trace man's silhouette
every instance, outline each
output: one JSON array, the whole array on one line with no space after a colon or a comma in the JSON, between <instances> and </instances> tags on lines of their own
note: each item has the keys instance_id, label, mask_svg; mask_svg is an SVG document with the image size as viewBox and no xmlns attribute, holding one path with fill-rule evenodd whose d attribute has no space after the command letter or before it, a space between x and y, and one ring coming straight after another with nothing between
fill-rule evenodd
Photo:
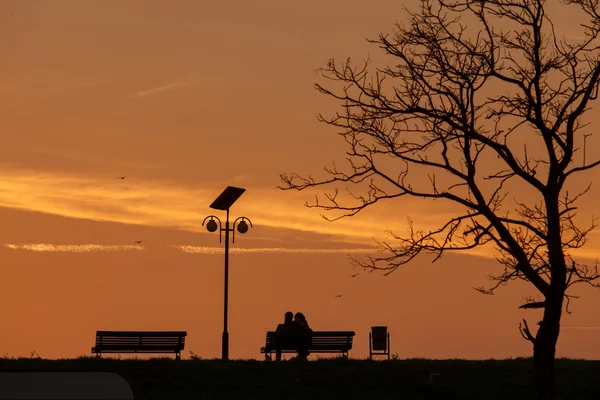
<instances>
[{"instance_id":1,"label":"man's silhouette","mask_svg":"<svg viewBox=\"0 0 600 400\"><path fill-rule=\"evenodd\" d=\"M298 325L293 319L294 315L292 311L285 312L284 322L278 325L275 332L282 333L291 334L296 333L300 330ZM293 335L284 337L278 337L276 344L276 360L279 361L281 360L281 348L297 348L297 338Z\"/></svg>"},{"instance_id":2,"label":"man's silhouette","mask_svg":"<svg viewBox=\"0 0 600 400\"><path fill-rule=\"evenodd\" d=\"M289 311L285 313L284 319L284 323L278 325L276 329L276 332L294 332L298 331L298 327L297 325L293 320L294 315L293 312Z\"/></svg>"}]
</instances>

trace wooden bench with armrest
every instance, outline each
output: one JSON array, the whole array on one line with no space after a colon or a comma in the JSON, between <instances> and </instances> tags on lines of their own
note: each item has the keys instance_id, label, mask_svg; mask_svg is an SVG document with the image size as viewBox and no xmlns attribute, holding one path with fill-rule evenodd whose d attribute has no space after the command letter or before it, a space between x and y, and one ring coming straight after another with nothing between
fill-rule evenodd
<instances>
[{"instance_id":1,"label":"wooden bench with armrest","mask_svg":"<svg viewBox=\"0 0 600 400\"><path fill-rule=\"evenodd\" d=\"M187 332L183 331L96 331L96 344L91 351L100 357L102 353L175 353L177 359L181 359L181 351L184 349Z\"/></svg>"},{"instance_id":2,"label":"wooden bench with armrest","mask_svg":"<svg viewBox=\"0 0 600 400\"><path fill-rule=\"evenodd\" d=\"M349 350L352 348L352 344L355 331L316 331L309 333L295 333L269 331L266 335L266 339L265 346L261 348L261 353L264 353L266 360L271 360L274 352L276 355L276 360L281 360L281 353L296 353L298 350L298 341L303 339L306 344L306 349L311 353L340 353L347 358ZM307 340L307 336L310 336L310 341Z\"/></svg>"}]
</instances>

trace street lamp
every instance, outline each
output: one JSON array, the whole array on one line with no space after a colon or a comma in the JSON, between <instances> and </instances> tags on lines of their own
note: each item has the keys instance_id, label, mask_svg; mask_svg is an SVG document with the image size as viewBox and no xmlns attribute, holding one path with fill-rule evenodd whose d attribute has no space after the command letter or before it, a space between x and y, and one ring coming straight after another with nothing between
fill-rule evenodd
<instances>
[{"instance_id":1,"label":"street lamp","mask_svg":"<svg viewBox=\"0 0 600 400\"><path fill-rule=\"evenodd\" d=\"M202 223L203 227L207 219L211 218L206 225L208 232L214 232L219 228L220 240L221 243L222 232L225 231L225 264L224 287L224 327L222 337L222 359L228 359L229 351L228 316L228 278L229 242L229 232L233 232L233 243L235 243L235 228L237 223L238 233L243 234L248 231L248 222L252 228L252 222L246 217L240 217L235 220L231 228L229 226L229 209L234 202L244 193L246 189L229 186L213 201L209 208L226 211L226 217L225 228L223 228L219 218L213 215L207 216ZM241 220L238 224L237 220Z\"/></svg>"}]
</instances>

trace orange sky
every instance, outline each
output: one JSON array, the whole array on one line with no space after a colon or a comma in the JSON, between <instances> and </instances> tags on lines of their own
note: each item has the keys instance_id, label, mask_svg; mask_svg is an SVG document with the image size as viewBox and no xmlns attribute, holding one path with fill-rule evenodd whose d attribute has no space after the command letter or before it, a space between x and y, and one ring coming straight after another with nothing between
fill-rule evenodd
<instances>
[{"instance_id":1,"label":"orange sky","mask_svg":"<svg viewBox=\"0 0 600 400\"><path fill-rule=\"evenodd\" d=\"M404 15L401 2L344 0L292 2L267 1L175 2L149 1L11 1L0 2L0 47L4 52L0 70L0 309L0 354L28 355L34 350L43 357L58 358L89 354L96 330L180 329L189 331L187 348L202 357L219 357L222 326L223 250L217 236L200 227L204 216L217 213L207 206L228 184L248 189L231 210L232 217L248 216L256 226L232 245L230 283L231 358L259 358L265 332L277 326L286 311L302 311L315 330L356 330L356 344L350 356L365 357L368 353L368 331L372 325L389 325L393 351L401 357L472 358L527 356L532 350L518 332L518 322L525 317L534 325L541 312L517 310L522 297L535 293L519 282L493 296L483 296L471 288L488 283L484 275L499 268L489 254L448 256L433 265L424 257L389 276L362 272L355 279L346 254L373 251L373 238L383 238L386 227L402 232L409 216L422 228L432 227L455 210L445 205L411 200L386 203L355 218L329 224L303 205L313 194L277 191L280 173L293 171L318 175L329 161L343 159L345 147L334 131L316 121L315 114L335 112L337 104L314 91L315 71L329 59L380 57L379 50L364 40L390 28ZM558 356L598 358L597 336L600 330L565 328L559 341ZM565 315L563 327L600 327L600 317L593 309L600 299L600 292L582 286L580 299L572 303L573 315ZM591 216L599 193L594 187L582 203L581 216ZM597 231L581 255L595 259L600 243ZM588 157L598 148L590 138ZM588 175L575 183L580 187L591 179Z\"/></svg>"}]
</instances>

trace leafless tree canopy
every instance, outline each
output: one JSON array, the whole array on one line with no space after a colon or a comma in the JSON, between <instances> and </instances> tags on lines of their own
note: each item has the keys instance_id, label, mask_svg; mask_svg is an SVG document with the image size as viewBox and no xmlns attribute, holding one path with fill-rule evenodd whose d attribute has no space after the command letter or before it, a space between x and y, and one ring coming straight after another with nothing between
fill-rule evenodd
<instances>
[{"instance_id":1,"label":"leafless tree canopy","mask_svg":"<svg viewBox=\"0 0 600 400\"><path fill-rule=\"evenodd\" d=\"M582 281L598 287L598 267L580 264L570 252L585 245L587 234L596 226L594 221L585 226L575 220L576 202L588 189L572 194L565 187L569 178L600 165L600 160L576 161L575 156L586 136L584 114L597 97L600 74L600 18L597 0L568 0L563 5L565 13L579 12L582 17L581 36L575 39L562 35L547 15L545 2L537 0L421 0L419 9L408 13L407 25L397 24L393 34L382 34L371 42L379 46L392 61L386 67L376 68L368 61L360 63L329 61L321 73L331 84L315 86L319 91L340 101L344 109L332 117L319 116L320 120L337 128L348 145L347 166L325 168L329 176L322 180L291 174L282 174L282 189L303 189L325 185L336 187L324 201L306 205L330 211L341 211L341 217L354 215L374 203L405 196L451 202L460 206L461 212L433 231L420 231L411 225L407 235L393 235L392 241L381 243L385 250L380 256L354 260L361 266L391 272L421 253L432 253L441 256L444 252L471 249L477 246L493 246L505 272L489 277L495 282L491 287L477 289L486 294L513 279L526 279L545 296L553 279L562 281L563 296L571 285ZM338 195L339 184L350 187L352 197L342 200ZM516 184L526 188L526 197L509 191Z\"/></svg>"}]
</instances>

